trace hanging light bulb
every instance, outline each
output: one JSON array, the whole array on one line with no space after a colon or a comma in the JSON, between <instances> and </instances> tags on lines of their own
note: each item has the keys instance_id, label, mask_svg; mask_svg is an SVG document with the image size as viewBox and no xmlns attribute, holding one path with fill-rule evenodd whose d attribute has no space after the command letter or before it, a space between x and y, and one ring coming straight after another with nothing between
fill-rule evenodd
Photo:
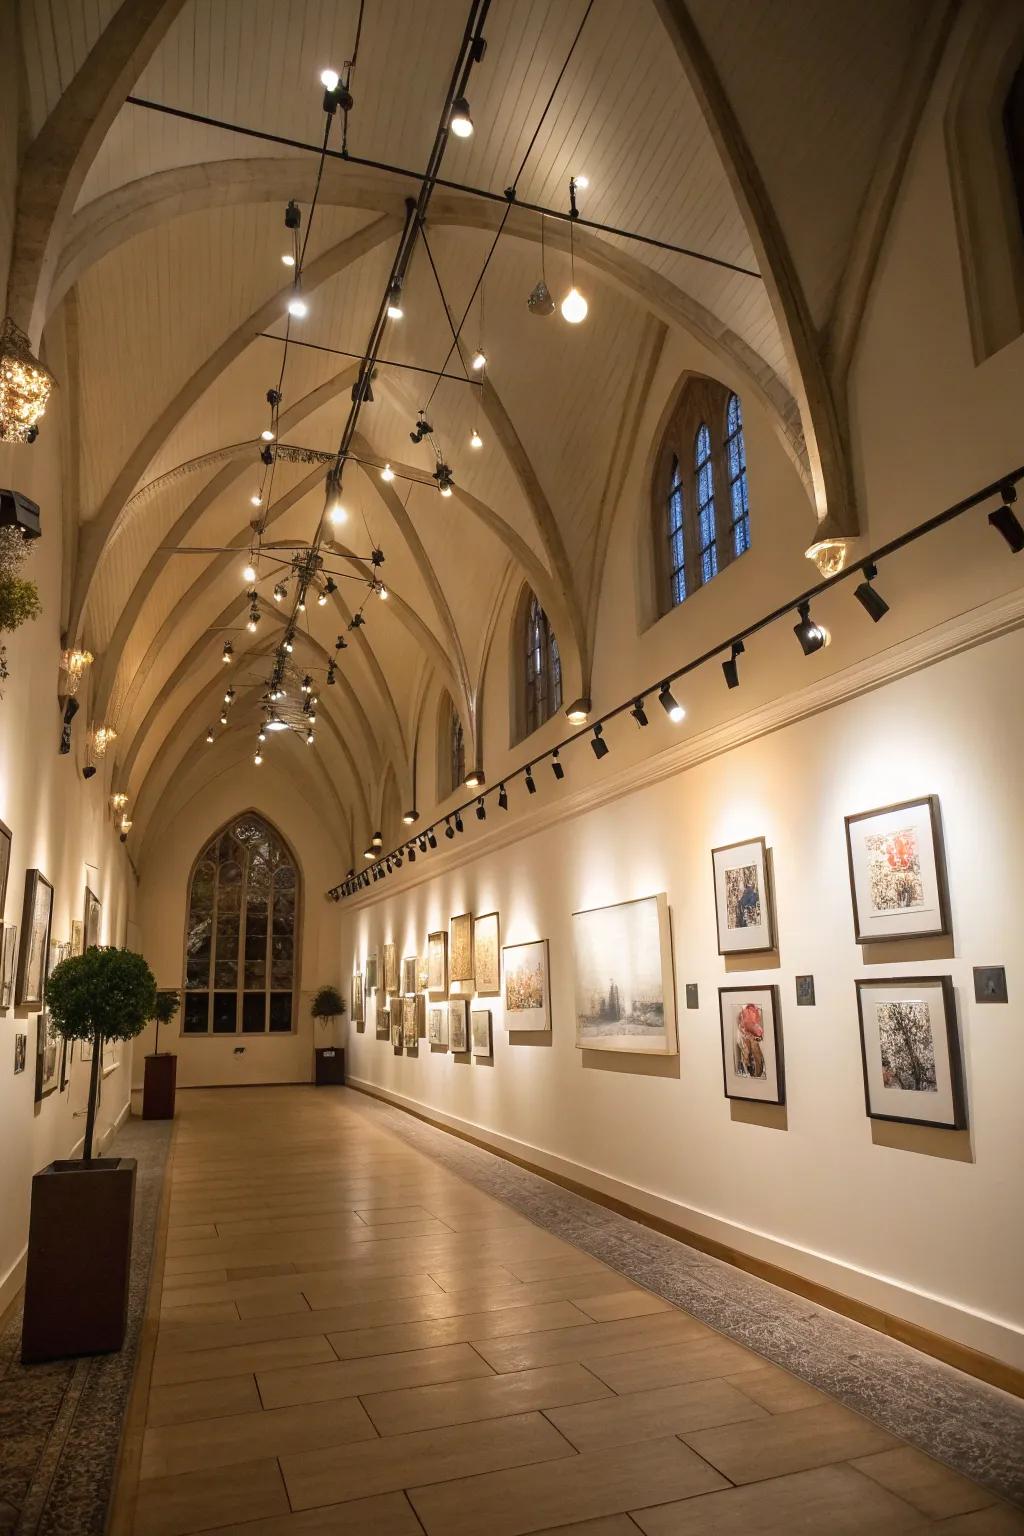
<instances>
[{"instance_id":1,"label":"hanging light bulb","mask_svg":"<svg viewBox=\"0 0 1024 1536\"><path fill-rule=\"evenodd\" d=\"M257 492L252 494L250 498L250 502L252 506L257 507L262 504L262 498L261 494Z\"/></svg>"},{"instance_id":2,"label":"hanging light bulb","mask_svg":"<svg viewBox=\"0 0 1024 1536\"><path fill-rule=\"evenodd\" d=\"M282 264L290 268L295 267L295 256L289 253L284 253L281 257Z\"/></svg>"},{"instance_id":3,"label":"hanging light bulb","mask_svg":"<svg viewBox=\"0 0 1024 1536\"><path fill-rule=\"evenodd\" d=\"M471 137L474 131L468 102L465 97L459 97L453 102L452 115L450 121L450 129L457 137L465 139Z\"/></svg>"},{"instance_id":4,"label":"hanging light bulb","mask_svg":"<svg viewBox=\"0 0 1024 1536\"><path fill-rule=\"evenodd\" d=\"M273 593L274 600L280 603L287 597L287 588L283 583L279 583L274 586Z\"/></svg>"},{"instance_id":5,"label":"hanging light bulb","mask_svg":"<svg viewBox=\"0 0 1024 1536\"><path fill-rule=\"evenodd\" d=\"M257 573L251 561L244 566L242 574L242 579L248 584L254 582L257 578Z\"/></svg>"},{"instance_id":6,"label":"hanging light bulb","mask_svg":"<svg viewBox=\"0 0 1024 1536\"><path fill-rule=\"evenodd\" d=\"M389 483L395 479L395 473L387 461L380 472L380 477L384 482Z\"/></svg>"},{"instance_id":7,"label":"hanging light bulb","mask_svg":"<svg viewBox=\"0 0 1024 1536\"><path fill-rule=\"evenodd\" d=\"M478 349L472 358L471 365L474 370L479 371L485 368L487 364L487 358L483 351Z\"/></svg>"},{"instance_id":8,"label":"hanging light bulb","mask_svg":"<svg viewBox=\"0 0 1024 1536\"><path fill-rule=\"evenodd\" d=\"M257 629L259 621L259 616L258 612L251 609L249 615L246 626L249 633L255 633Z\"/></svg>"},{"instance_id":9,"label":"hanging light bulb","mask_svg":"<svg viewBox=\"0 0 1024 1536\"><path fill-rule=\"evenodd\" d=\"M208 728L206 736L206 742L211 745L215 739L215 734L212 726Z\"/></svg>"},{"instance_id":10,"label":"hanging light bulb","mask_svg":"<svg viewBox=\"0 0 1024 1536\"><path fill-rule=\"evenodd\" d=\"M563 318L570 324L579 324L585 319L588 312L588 302L574 285L563 299L560 307Z\"/></svg>"},{"instance_id":11,"label":"hanging light bulb","mask_svg":"<svg viewBox=\"0 0 1024 1536\"><path fill-rule=\"evenodd\" d=\"M220 723L224 726L226 726L228 722L228 715L226 710L222 710L220 717Z\"/></svg>"},{"instance_id":12,"label":"hanging light bulb","mask_svg":"<svg viewBox=\"0 0 1024 1536\"><path fill-rule=\"evenodd\" d=\"M275 433L270 428L266 428L261 433L261 438L263 441L268 443L274 440Z\"/></svg>"},{"instance_id":13,"label":"hanging light bulb","mask_svg":"<svg viewBox=\"0 0 1024 1536\"><path fill-rule=\"evenodd\" d=\"M263 760L262 752L261 752L258 747L254 755L254 765L258 766L262 764Z\"/></svg>"},{"instance_id":14,"label":"hanging light bulb","mask_svg":"<svg viewBox=\"0 0 1024 1536\"><path fill-rule=\"evenodd\" d=\"M483 445L483 440L476 428L474 428L470 437L470 446L475 449L480 449Z\"/></svg>"},{"instance_id":15,"label":"hanging light bulb","mask_svg":"<svg viewBox=\"0 0 1024 1536\"><path fill-rule=\"evenodd\" d=\"M264 743L266 739L265 732L261 729L258 735L258 741L260 744Z\"/></svg>"},{"instance_id":16,"label":"hanging light bulb","mask_svg":"<svg viewBox=\"0 0 1024 1536\"><path fill-rule=\"evenodd\" d=\"M339 74L334 70L330 68L325 68L320 75L320 80L325 89L332 92L336 90L338 86L340 78Z\"/></svg>"},{"instance_id":17,"label":"hanging light bulb","mask_svg":"<svg viewBox=\"0 0 1024 1536\"><path fill-rule=\"evenodd\" d=\"M343 525L348 521L349 515L347 510L340 499L335 499L329 508L328 513L328 518L331 524L336 527Z\"/></svg>"},{"instance_id":18,"label":"hanging light bulb","mask_svg":"<svg viewBox=\"0 0 1024 1536\"><path fill-rule=\"evenodd\" d=\"M307 733L305 740L307 745L312 746L315 740L314 732L311 728Z\"/></svg>"},{"instance_id":19,"label":"hanging light bulb","mask_svg":"<svg viewBox=\"0 0 1024 1536\"><path fill-rule=\"evenodd\" d=\"M286 652L292 653L294 649L293 641L290 634L285 637L283 644L283 647Z\"/></svg>"},{"instance_id":20,"label":"hanging light bulb","mask_svg":"<svg viewBox=\"0 0 1024 1536\"><path fill-rule=\"evenodd\" d=\"M306 612L306 604L304 591L300 593L297 603L297 608L299 612Z\"/></svg>"},{"instance_id":21,"label":"hanging light bulb","mask_svg":"<svg viewBox=\"0 0 1024 1536\"><path fill-rule=\"evenodd\" d=\"M292 317L302 319L308 314L308 305L300 296L296 295L288 302L287 311Z\"/></svg>"},{"instance_id":22,"label":"hanging light bulb","mask_svg":"<svg viewBox=\"0 0 1024 1536\"><path fill-rule=\"evenodd\" d=\"M233 645L230 640L226 640L223 645L222 656L223 663L230 664L233 657Z\"/></svg>"},{"instance_id":23,"label":"hanging light bulb","mask_svg":"<svg viewBox=\"0 0 1024 1536\"><path fill-rule=\"evenodd\" d=\"M401 283L396 280L389 288L386 313L388 318L392 320L399 320L403 318L404 312L401 302Z\"/></svg>"},{"instance_id":24,"label":"hanging light bulb","mask_svg":"<svg viewBox=\"0 0 1024 1536\"><path fill-rule=\"evenodd\" d=\"M589 185L589 178L585 175L578 175L573 178L576 188L580 190L586 190Z\"/></svg>"},{"instance_id":25,"label":"hanging light bulb","mask_svg":"<svg viewBox=\"0 0 1024 1536\"><path fill-rule=\"evenodd\" d=\"M386 601L389 595L388 590L382 583L378 589L378 595L381 601Z\"/></svg>"},{"instance_id":26,"label":"hanging light bulb","mask_svg":"<svg viewBox=\"0 0 1024 1536\"><path fill-rule=\"evenodd\" d=\"M318 605L322 607L327 605L328 597L326 592L321 590L318 595L317 600Z\"/></svg>"}]
</instances>

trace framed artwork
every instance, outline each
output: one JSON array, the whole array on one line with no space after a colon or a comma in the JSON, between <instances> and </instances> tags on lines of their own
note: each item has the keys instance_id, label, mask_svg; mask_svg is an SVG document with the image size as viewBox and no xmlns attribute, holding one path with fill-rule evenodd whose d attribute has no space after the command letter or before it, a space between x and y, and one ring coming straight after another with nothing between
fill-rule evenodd
<instances>
[{"instance_id":1,"label":"framed artwork","mask_svg":"<svg viewBox=\"0 0 1024 1536\"><path fill-rule=\"evenodd\" d=\"M667 897L661 894L573 914L575 977L576 1043L579 1049L619 1051L669 1055L677 1054L670 925Z\"/></svg>"},{"instance_id":2,"label":"framed artwork","mask_svg":"<svg viewBox=\"0 0 1024 1536\"><path fill-rule=\"evenodd\" d=\"M351 986L351 1022L361 1024L365 1022L364 1005L364 979L362 973L357 972L352 975Z\"/></svg>"},{"instance_id":3,"label":"framed artwork","mask_svg":"<svg viewBox=\"0 0 1024 1536\"><path fill-rule=\"evenodd\" d=\"M465 1053L468 1048L468 1001L463 998L449 1000L448 1006L449 1014L449 1044L453 1053Z\"/></svg>"},{"instance_id":4,"label":"framed artwork","mask_svg":"<svg viewBox=\"0 0 1024 1536\"><path fill-rule=\"evenodd\" d=\"M397 947L392 943L386 943L383 948L383 990L391 997L398 992Z\"/></svg>"},{"instance_id":5,"label":"framed artwork","mask_svg":"<svg viewBox=\"0 0 1024 1536\"><path fill-rule=\"evenodd\" d=\"M25 1070L27 1058L27 1035L23 1033L16 1033L14 1041L14 1074L17 1075Z\"/></svg>"},{"instance_id":6,"label":"framed artwork","mask_svg":"<svg viewBox=\"0 0 1024 1536\"><path fill-rule=\"evenodd\" d=\"M719 988L721 1035L725 1097L779 1104L785 1103L785 1092L779 990L775 985Z\"/></svg>"},{"instance_id":7,"label":"framed artwork","mask_svg":"<svg viewBox=\"0 0 1024 1536\"><path fill-rule=\"evenodd\" d=\"M401 1016L395 1016L395 1010L392 1010L391 1019L391 1036L393 1048L395 1054L401 1054L403 1041L403 1026Z\"/></svg>"},{"instance_id":8,"label":"framed artwork","mask_svg":"<svg viewBox=\"0 0 1024 1536\"><path fill-rule=\"evenodd\" d=\"M417 971L417 957L414 955L403 957L401 975L401 991L404 997L414 995L416 991Z\"/></svg>"},{"instance_id":9,"label":"framed artwork","mask_svg":"<svg viewBox=\"0 0 1024 1536\"><path fill-rule=\"evenodd\" d=\"M84 924L84 944L86 949L100 944L101 902L87 885L85 893Z\"/></svg>"},{"instance_id":10,"label":"framed artwork","mask_svg":"<svg viewBox=\"0 0 1024 1536\"><path fill-rule=\"evenodd\" d=\"M465 913L450 919L449 980L453 982L472 982L474 978L473 963L473 917L471 913Z\"/></svg>"},{"instance_id":11,"label":"framed artwork","mask_svg":"<svg viewBox=\"0 0 1024 1536\"><path fill-rule=\"evenodd\" d=\"M84 951L84 921L77 919L72 919L71 926L71 956L80 956Z\"/></svg>"},{"instance_id":12,"label":"framed artwork","mask_svg":"<svg viewBox=\"0 0 1024 1536\"><path fill-rule=\"evenodd\" d=\"M417 956L416 971L416 989L417 993L425 993L427 989L428 975L428 957L425 952L424 954Z\"/></svg>"},{"instance_id":13,"label":"framed artwork","mask_svg":"<svg viewBox=\"0 0 1024 1536\"><path fill-rule=\"evenodd\" d=\"M3 930L2 943L2 954L0 954L0 1007L9 1008L13 1002L15 973L15 964L18 930L16 925L9 925Z\"/></svg>"},{"instance_id":14,"label":"framed artwork","mask_svg":"<svg viewBox=\"0 0 1024 1536\"><path fill-rule=\"evenodd\" d=\"M402 1023L403 1041L406 1051L418 1049L418 1031L415 996L407 996L402 999Z\"/></svg>"},{"instance_id":15,"label":"framed artwork","mask_svg":"<svg viewBox=\"0 0 1024 1536\"><path fill-rule=\"evenodd\" d=\"M846 817L845 822L856 941L862 944L903 937L942 936L952 932L938 796L933 795Z\"/></svg>"},{"instance_id":16,"label":"framed artwork","mask_svg":"<svg viewBox=\"0 0 1024 1536\"><path fill-rule=\"evenodd\" d=\"M367 954L365 962L365 976L364 987L367 994L376 992L378 987L378 955L375 950Z\"/></svg>"},{"instance_id":17,"label":"framed artwork","mask_svg":"<svg viewBox=\"0 0 1024 1536\"><path fill-rule=\"evenodd\" d=\"M475 918L473 929L474 977L477 994L483 996L499 996L501 992L500 967L500 932L499 913L493 912Z\"/></svg>"},{"instance_id":18,"label":"framed artwork","mask_svg":"<svg viewBox=\"0 0 1024 1536\"><path fill-rule=\"evenodd\" d=\"M0 822L0 924L2 924L5 911L7 890L11 859L12 835L10 830L4 823Z\"/></svg>"},{"instance_id":19,"label":"framed artwork","mask_svg":"<svg viewBox=\"0 0 1024 1536\"><path fill-rule=\"evenodd\" d=\"M504 987L504 1005L505 1025L506 1031L549 1031L551 1027L548 970L548 943L545 939L505 947L502 952Z\"/></svg>"},{"instance_id":20,"label":"framed artwork","mask_svg":"<svg viewBox=\"0 0 1024 1536\"><path fill-rule=\"evenodd\" d=\"M491 1010L473 1010L471 1016L471 1039L472 1053L474 1057L488 1058L492 1056Z\"/></svg>"},{"instance_id":21,"label":"framed artwork","mask_svg":"<svg viewBox=\"0 0 1024 1536\"><path fill-rule=\"evenodd\" d=\"M391 1038L391 1014L390 1009L378 1003L376 1014L376 1039L386 1041Z\"/></svg>"},{"instance_id":22,"label":"framed artwork","mask_svg":"<svg viewBox=\"0 0 1024 1536\"><path fill-rule=\"evenodd\" d=\"M448 990L448 938L446 932L441 931L428 934L427 975L427 991L433 994L445 995Z\"/></svg>"},{"instance_id":23,"label":"framed artwork","mask_svg":"<svg viewBox=\"0 0 1024 1536\"><path fill-rule=\"evenodd\" d=\"M814 1006L816 1001L815 982L813 975L798 975L795 979L796 1001L798 1006Z\"/></svg>"},{"instance_id":24,"label":"framed artwork","mask_svg":"<svg viewBox=\"0 0 1024 1536\"><path fill-rule=\"evenodd\" d=\"M427 1038L430 1046L447 1047L449 1042L448 1009L442 1006L438 1006L428 1009L427 1028Z\"/></svg>"},{"instance_id":25,"label":"framed artwork","mask_svg":"<svg viewBox=\"0 0 1024 1536\"><path fill-rule=\"evenodd\" d=\"M93 1042L92 1038L79 1040L80 1054L80 1060L84 1063L91 1063L93 1055Z\"/></svg>"},{"instance_id":26,"label":"framed artwork","mask_svg":"<svg viewBox=\"0 0 1024 1536\"><path fill-rule=\"evenodd\" d=\"M66 1046L47 1013L39 1013L36 1022L37 1029L35 1101L39 1102L57 1089L61 1074L61 1046Z\"/></svg>"},{"instance_id":27,"label":"framed artwork","mask_svg":"<svg viewBox=\"0 0 1024 1536\"><path fill-rule=\"evenodd\" d=\"M21 941L14 1002L18 1006L43 1007L53 902L53 888L37 868L26 871Z\"/></svg>"},{"instance_id":28,"label":"framed artwork","mask_svg":"<svg viewBox=\"0 0 1024 1536\"><path fill-rule=\"evenodd\" d=\"M50 961L46 971L48 975L56 966L71 955L71 941L50 940Z\"/></svg>"},{"instance_id":29,"label":"framed artwork","mask_svg":"<svg viewBox=\"0 0 1024 1536\"><path fill-rule=\"evenodd\" d=\"M860 980L856 982L864 1080L866 1113L870 1118L954 1129L966 1127L962 1068L953 985L950 976Z\"/></svg>"},{"instance_id":30,"label":"framed artwork","mask_svg":"<svg viewBox=\"0 0 1024 1536\"><path fill-rule=\"evenodd\" d=\"M763 836L712 850L718 945L719 954L766 952L775 949L775 938L768 851Z\"/></svg>"}]
</instances>

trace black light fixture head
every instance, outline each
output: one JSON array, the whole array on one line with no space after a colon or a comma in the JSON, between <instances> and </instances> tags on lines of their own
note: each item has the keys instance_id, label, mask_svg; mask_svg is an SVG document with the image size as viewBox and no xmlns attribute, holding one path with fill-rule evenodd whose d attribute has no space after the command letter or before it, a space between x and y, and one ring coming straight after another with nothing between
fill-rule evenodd
<instances>
[{"instance_id":1,"label":"black light fixture head","mask_svg":"<svg viewBox=\"0 0 1024 1536\"><path fill-rule=\"evenodd\" d=\"M91 764L87 764L82 770L83 779L88 780L95 776L97 770L95 765Z\"/></svg>"},{"instance_id":2,"label":"black light fixture head","mask_svg":"<svg viewBox=\"0 0 1024 1536\"><path fill-rule=\"evenodd\" d=\"M374 849L380 849L383 845L383 836L381 830L374 831L371 838L371 844Z\"/></svg>"},{"instance_id":3,"label":"black light fixture head","mask_svg":"<svg viewBox=\"0 0 1024 1536\"><path fill-rule=\"evenodd\" d=\"M638 697L634 702L630 712L638 726L642 728L648 725L648 718L644 706L645 701L642 697Z\"/></svg>"},{"instance_id":4,"label":"black light fixture head","mask_svg":"<svg viewBox=\"0 0 1024 1536\"><path fill-rule=\"evenodd\" d=\"M1017 499L1016 487L1011 481L1001 488L1000 492L1004 503L989 514L988 521L1001 535L1013 553L1020 553L1024 548L1024 528L1011 506Z\"/></svg>"},{"instance_id":5,"label":"black light fixture head","mask_svg":"<svg viewBox=\"0 0 1024 1536\"><path fill-rule=\"evenodd\" d=\"M266 396L267 403L274 409L281 404L283 398L281 392L276 388L272 388L267 391Z\"/></svg>"},{"instance_id":6,"label":"black light fixture head","mask_svg":"<svg viewBox=\"0 0 1024 1536\"><path fill-rule=\"evenodd\" d=\"M455 830L461 834L464 830L464 826L460 811L456 811L454 814L454 822Z\"/></svg>"},{"instance_id":7,"label":"black light fixture head","mask_svg":"<svg viewBox=\"0 0 1024 1536\"><path fill-rule=\"evenodd\" d=\"M407 847L407 855L410 863L415 862L417 856L415 847L411 842Z\"/></svg>"},{"instance_id":8,"label":"black light fixture head","mask_svg":"<svg viewBox=\"0 0 1024 1536\"><path fill-rule=\"evenodd\" d=\"M268 467L273 464L273 451L268 443L261 449L260 456L262 463Z\"/></svg>"},{"instance_id":9,"label":"black light fixture head","mask_svg":"<svg viewBox=\"0 0 1024 1536\"><path fill-rule=\"evenodd\" d=\"M525 782L528 793L532 795L536 793L536 784L533 777L532 770L532 765L528 765L525 771Z\"/></svg>"},{"instance_id":10,"label":"black light fixture head","mask_svg":"<svg viewBox=\"0 0 1024 1536\"><path fill-rule=\"evenodd\" d=\"M672 722L679 723L685 718L685 710L675 698L670 688L668 681L664 681L659 691L659 702Z\"/></svg>"},{"instance_id":11,"label":"black light fixture head","mask_svg":"<svg viewBox=\"0 0 1024 1536\"><path fill-rule=\"evenodd\" d=\"M730 657L722 663L722 669L728 688L733 689L739 685L738 662L738 657L744 653L745 649L742 639L732 642Z\"/></svg>"},{"instance_id":12,"label":"black light fixture head","mask_svg":"<svg viewBox=\"0 0 1024 1536\"><path fill-rule=\"evenodd\" d=\"M560 759L559 751L556 747L551 754L551 765L553 774L556 780L560 781L564 779L565 775L565 771Z\"/></svg>"},{"instance_id":13,"label":"black light fixture head","mask_svg":"<svg viewBox=\"0 0 1024 1536\"><path fill-rule=\"evenodd\" d=\"M501 783L499 788L498 799L498 805L500 809L504 811L508 809L508 797L505 784Z\"/></svg>"},{"instance_id":14,"label":"black light fixture head","mask_svg":"<svg viewBox=\"0 0 1024 1536\"><path fill-rule=\"evenodd\" d=\"M473 133L473 125L468 102L465 96L459 96L453 102L449 126L453 134L460 138L469 138Z\"/></svg>"},{"instance_id":15,"label":"black light fixture head","mask_svg":"<svg viewBox=\"0 0 1024 1536\"><path fill-rule=\"evenodd\" d=\"M444 834L446 838L450 840L454 838L454 829L451 823L450 817L446 817L445 822L445 829Z\"/></svg>"},{"instance_id":16,"label":"black light fixture head","mask_svg":"<svg viewBox=\"0 0 1024 1536\"><path fill-rule=\"evenodd\" d=\"M599 722L594 725L591 746L595 756L599 760L609 753L610 749L607 742L604 738L602 724Z\"/></svg>"},{"instance_id":17,"label":"black light fixture head","mask_svg":"<svg viewBox=\"0 0 1024 1536\"><path fill-rule=\"evenodd\" d=\"M292 230L298 230L301 226L301 212L298 203L294 200L290 200L286 206L284 222L287 229Z\"/></svg>"},{"instance_id":18,"label":"black light fixture head","mask_svg":"<svg viewBox=\"0 0 1024 1536\"><path fill-rule=\"evenodd\" d=\"M476 766L470 770L466 777L465 782L466 786L470 788L480 788L485 782L485 778L484 771L481 766Z\"/></svg>"},{"instance_id":19,"label":"black light fixture head","mask_svg":"<svg viewBox=\"0 0 1024 1536\"><path fill-rule=\"evenodd\" d=\"M877 577L877 567L870 562L863 567L864 580L854 589L854 596L876 624L889 612L889 605L870 583Z\"/></svg>"},{"instance_id":20,"label":"black light fixture head","mask_svg":"<svg viewBox=\"0 0 1024 1536\"><path fill-rule=\"evenodd\" d=\"M424 854L427 850L427 838L421 833L418 840L419 851Z\"/></svg>"},{"instance_id":21,"label":"black light fixture head","mask_svg":"<svg viewBox=\"0 0 1024 1536\"><path fill-rule=\"evenodd\" d=\"M427 842L432 850L436 849L437 845L437 837L432 827L427 834Z\"/></svg>"},{"instance_id":22,"label":"black light fixture head","mask_svg":"<svg viewBox=\"0 0 1024 1536\"><path fill-rule=\"evenodd\" d=\"M798 604L799 621L793 628L805 656L812 655L826 645L829 637L825 629L811 619L809 600Z\"/></svg>"},{"instance_id":23,"label":"black light fixture head","mask_svg":"<svg viewBox=\"0 0 1024 1536\"><path fill-rule=\"evenodd\" d=\"M486 809L483 797L478 798L475 810L476 818L480 821L486 820Z\"/></svg>"},{"instance_id":24,"label":"black light fixture head","mask_svg":"<svg viewBox=\"0 0 1024 1536\"><path fill-rule=\"evenodd\" d=\"M371 552L370 556L371 564L375 567L380 567L385 561L385 556L383 550L379 548L374 548Z\"/></svg>"},{"instance_id":25,"label":"black light fixture head","mask_svg":"<svg viewBox=\"0 0 1024 1536\"><path fill-rule=\"evenodd\" d=\"M403 822L407 825L412 825L418 820L419 816L418 810L414 808L409 808L403 815Z\"/></svg>"}]
</instances>

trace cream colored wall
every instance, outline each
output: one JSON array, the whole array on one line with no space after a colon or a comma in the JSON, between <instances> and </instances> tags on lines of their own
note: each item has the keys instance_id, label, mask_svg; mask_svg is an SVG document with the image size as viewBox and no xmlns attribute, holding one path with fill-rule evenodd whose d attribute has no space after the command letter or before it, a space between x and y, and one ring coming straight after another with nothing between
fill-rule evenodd
<instances>
[{"instance_id":1,"label":"cream colored wall","mask_svg":"<svg viewBox=\"0 0 1024 1536\"><path fill-rule=\"evenodd\" d=\"M271 820L296 853L302 878L302 933L300 953L299 998L295 1033L288 1035L180 1036L180 1017L161 1033L161 1049L178 1053L177 1086L310 1081L312 1074L314 1045L333 1043L333 1033L314 1023L309 1014L311 998L321 984L338 984L337 909L323 894L338 875L342 855L331 832L298 793L287 775L287 742L278 754L257 769L249 758L230 765L197 793L172 786L146 836L136 910L145 952L161 987L181 988L188 880L195 858L218 829L233 816L251 807ZM144 1053L153 1049L152 1028L139 1039L135 1056L136 1085L141 1085Z\"/></svg>"}]
</instances>

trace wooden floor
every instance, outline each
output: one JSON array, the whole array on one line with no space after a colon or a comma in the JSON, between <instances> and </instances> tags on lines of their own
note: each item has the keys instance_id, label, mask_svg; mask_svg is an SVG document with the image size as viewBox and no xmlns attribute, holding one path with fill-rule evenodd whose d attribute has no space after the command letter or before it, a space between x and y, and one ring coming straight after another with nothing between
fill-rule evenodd
<instances>
[{"instance_id":1,"label":"wooden floor","mask_svg":"<svg viewBox=\"0 0 1024 1536\"><path fill-rule=\"evenodd\" d=\"M1024 1528L1024 1522L987 1492L523 1218L381 1128L349 1091L278 1088L179 1093L160 1319L136 1486L130 1462L122 1478L115 1527L142 1536L177 1536L214 1529L222 1536L495 1536L571 1530L577 1536L746 1536L750 1533L893 1533L933 1527L947 1536L997 1536Z\"/></svg>"}]
</instances>

